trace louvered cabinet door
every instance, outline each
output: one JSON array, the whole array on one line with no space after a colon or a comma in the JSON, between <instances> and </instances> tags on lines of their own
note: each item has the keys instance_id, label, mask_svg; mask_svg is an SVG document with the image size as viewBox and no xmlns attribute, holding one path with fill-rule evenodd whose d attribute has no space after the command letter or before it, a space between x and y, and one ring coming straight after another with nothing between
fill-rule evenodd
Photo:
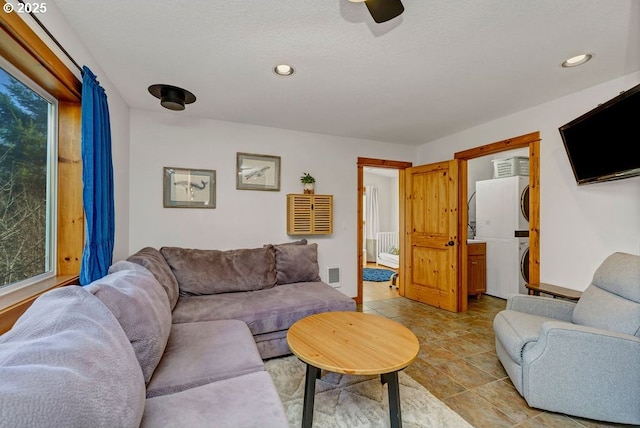
<instances>
[{"instance_id":1,"label":"louvered cabinet door","mask_svg":"<svg viewBox=\"0 0 640 428\"><path fill-rule=\"evenodd\" d=\"M288 194L287 197L287 234L292 235L332 234L333 228L332 216L333 206L333 195Z\"/></svg>"}]
</instances>

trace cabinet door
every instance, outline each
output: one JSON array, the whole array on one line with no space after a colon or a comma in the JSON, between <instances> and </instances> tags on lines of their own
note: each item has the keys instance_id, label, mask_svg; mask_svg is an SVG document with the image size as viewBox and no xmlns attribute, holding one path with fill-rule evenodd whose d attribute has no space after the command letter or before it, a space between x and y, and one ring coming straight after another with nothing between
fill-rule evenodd
<instances>
[{"instance_id":1,"label":"cabinet door","mask_svg":"<svg viewBox=\"0 0 640 428\"><path fill-rule=\"evenodd\" d=\"M479 295L486 292L486 244L482 243L476 244L468 245L468 295Z\"/></svg>"},{"instance_id":2,"label":"cabinet door","mask_svg":"<svg viewBox=\"0 0 640 428\"><path fill-rule=\"evenodd\" d=\"M469 264L468 265L468 294L472 295L474 294L478 295L484 293L486 290L486 260L484 255L474 255L468 257Z\"/></svg>"},{"instance_id":3,"label":"cabinet door","mask_svg":"<svg viewBox=\"0 0 640 428\"><path fill-rule=\"evenodd\" d=\"M289 235L306 234L311 233L312 227L312 221L311 198L307 195L294 195L287 195L287 232Z\"/></svg>"},{"instance_id":4,"label":"cabinet door","mask_svg":"<svg viewBox=\"0 0 640 428\"><path fill-rule=\"evenodd\" d=\"M292 235L327 234L332 234L332 195L289 194L287 197L287 234Z\"/></svg>"},{"instance_id":5,"label":"cabinet door","mask_svg":"<svg viewBox=\"0 0 640 428\"><path fill-rule=\"evenodd\" d=\"M312 234L332 234L332 195L315 195L312 199L312 215L313 213L312 230Z\"/></svg>"}]
</instances>

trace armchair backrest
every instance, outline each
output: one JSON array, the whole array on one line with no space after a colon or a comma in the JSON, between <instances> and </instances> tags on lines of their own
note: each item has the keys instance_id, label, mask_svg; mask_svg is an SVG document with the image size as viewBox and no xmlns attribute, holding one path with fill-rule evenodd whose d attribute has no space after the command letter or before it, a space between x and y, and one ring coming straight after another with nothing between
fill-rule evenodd
<instances>
[{"instance_id":1,"label":"armchair backrest","mask_svg":"<svg viewBox=\"0 0 640 428\"><path fill-rule=\"evenodd\" d=\"M573 323L633 335L640 337L640 256L617 252L606 258L595 273L592 282L579 300L571 318Z\"/></svg>"}]
</instances>

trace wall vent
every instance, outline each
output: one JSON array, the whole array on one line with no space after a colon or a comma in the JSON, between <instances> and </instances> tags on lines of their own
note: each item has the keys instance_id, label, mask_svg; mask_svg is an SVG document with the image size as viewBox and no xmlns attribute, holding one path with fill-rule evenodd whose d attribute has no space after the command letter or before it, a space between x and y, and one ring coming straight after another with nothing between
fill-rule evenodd
<instances>
[{"instance_id":1,"label":"wall vent","mask_svg":"<svg viewBox=\"0 0 640 428\"><path fill-rule=\"evenodd\" d=\"M340 279L340 267L336 265L334 266L328 266L327 269L327 276L326 274L327 282L328 284L335 288L337 288L341 286Z\"/></svg>"}]
</instances>

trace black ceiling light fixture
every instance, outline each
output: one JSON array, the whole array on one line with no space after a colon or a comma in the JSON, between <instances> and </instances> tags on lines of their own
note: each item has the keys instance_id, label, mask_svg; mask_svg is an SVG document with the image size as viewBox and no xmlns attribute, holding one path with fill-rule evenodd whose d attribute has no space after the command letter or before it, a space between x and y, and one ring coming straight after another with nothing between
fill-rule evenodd
<instances>
[{"instance_id":1,"label":"black ceiling light fixture","mask_svg":"<svg viewBox=\"0 0 640 428\"><path fill-rule=\"evenodd\" d=\"M185 109L185 104L190 104L196 101L196 98L194 94L184 89L175 86L163 84L156 84L149 86L148 90L153 96L161 100L161 105L169 110L180 111Z\"/></svg>"},{"instance_id":2,"label":"black ceiling light fixture","mask_svg":"<svg viewBox=\"0 0 640 428\"><path fill-rule=\"evenodd\" d=\"M352 2L364 2L368 9L372 17L376 23L382 23L390 20L402 14L404 10L404 7L401 0L348 0Z\"/></svg>"}]
</instances>

